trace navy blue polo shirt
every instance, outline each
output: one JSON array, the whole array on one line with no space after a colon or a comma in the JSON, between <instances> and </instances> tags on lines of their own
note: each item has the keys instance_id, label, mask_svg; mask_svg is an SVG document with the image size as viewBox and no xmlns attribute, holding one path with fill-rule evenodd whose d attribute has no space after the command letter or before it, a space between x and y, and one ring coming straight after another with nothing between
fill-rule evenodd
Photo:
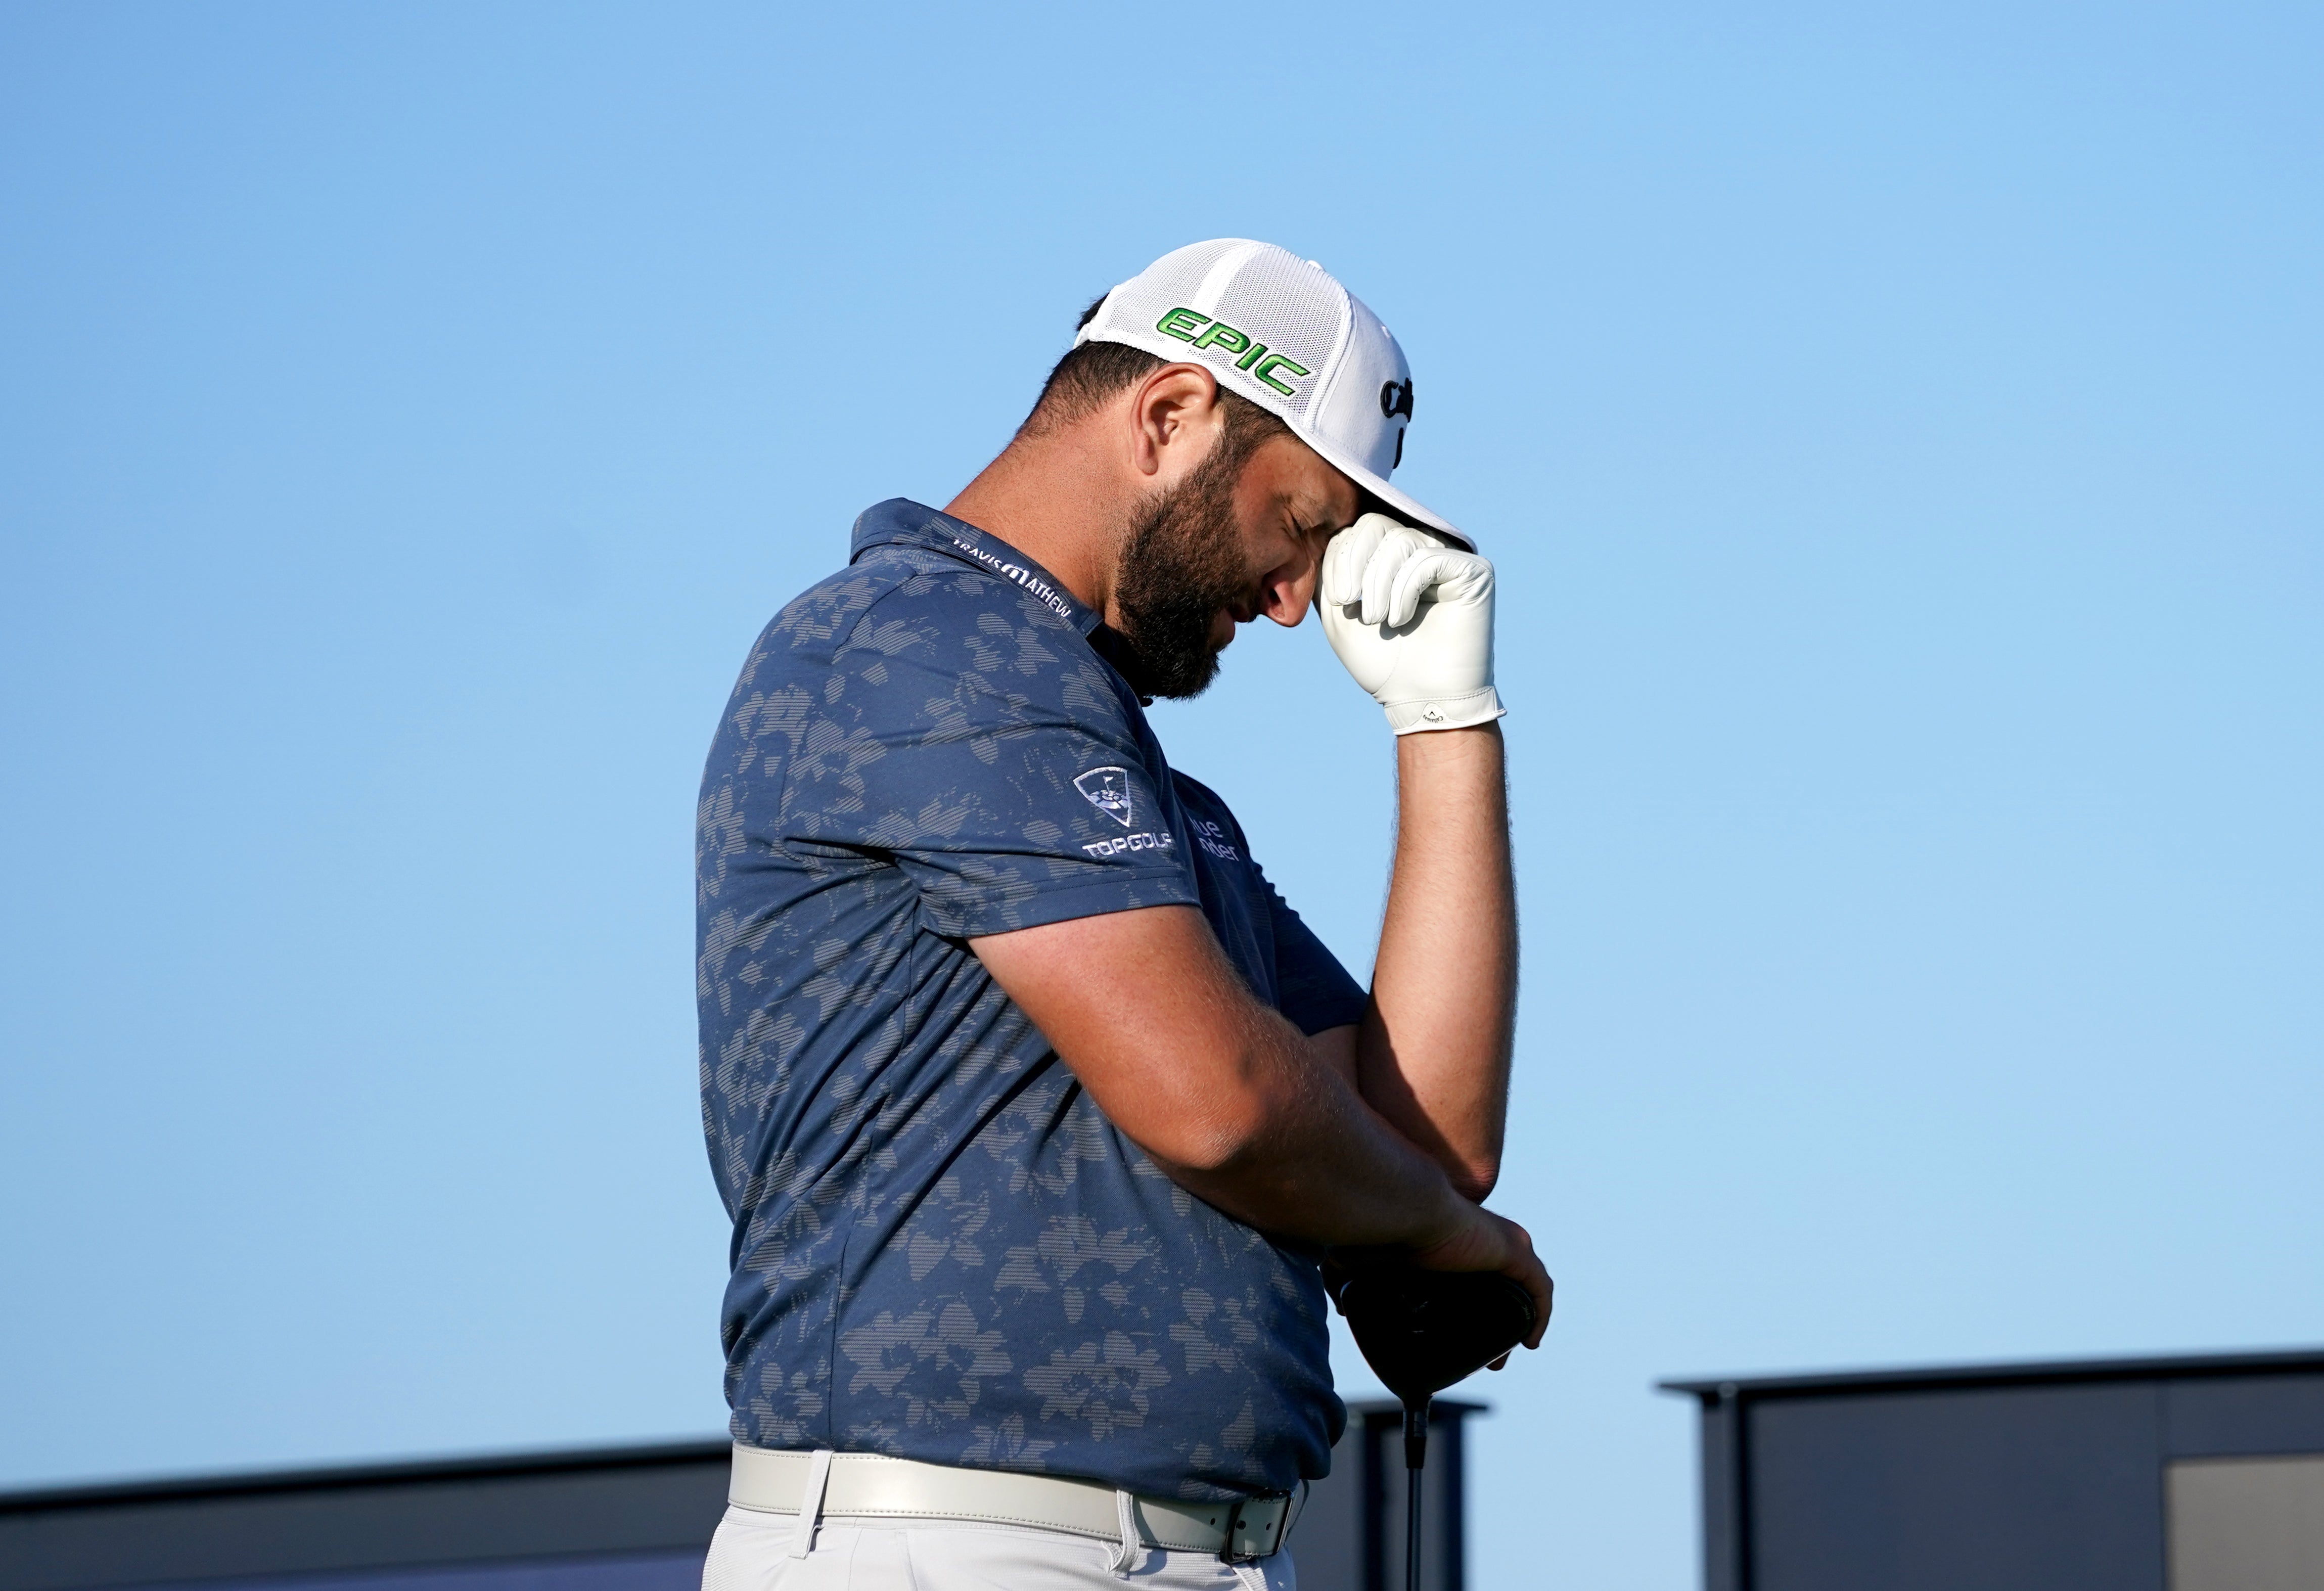
<instances>
[{"instance_id":1,"label":"navy blue polo shirt","mask_svg":"<svg viewBox=\"0 0 2324 1591\"><path fill-rule=\"evenodd\" d=\"M733 1437L755 1447L875 1451L952 1465L1049 1472L1193 1500L1282 1491L1323 1474L1344 1417L1328 1373L1326 1309L1315 1258L1219 1212L1171 1182L1107 1117L965 944L973 936L1157 904L1198 905L1250 989L1310 1034L1358 1021L1365 994L1268 883L1223 801L1168 765L1096 616L1030 559L963 521L898 498L857 521L852 563L786 606L753 646L711 749L696 830L702 1105L712 1165L734 1229L722 1321ZM1113 982L1158 975L1150 967L1088 967L1078 975Z\"/></svg>"}]
</instances>

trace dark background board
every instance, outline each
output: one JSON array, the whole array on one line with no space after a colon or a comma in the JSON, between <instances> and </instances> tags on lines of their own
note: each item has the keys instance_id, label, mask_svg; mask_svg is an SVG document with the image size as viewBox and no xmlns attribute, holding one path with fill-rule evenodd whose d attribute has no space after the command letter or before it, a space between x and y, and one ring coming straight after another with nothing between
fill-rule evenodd
<instances>
[{"instance_id":1,"label":"dark background board","mask_svg":"<svg viewBox=\"0 0 2324 1591\"><path fill-rule=\"evenodd\" d=\"M161 1583L142 1587L139 1591L700 1591L705 1552L697 1549L674 1552L528 1559L504 1563L435 1566L413 1569L290 1577L272 1576Z\"/></svg>"},{"instance_id":2,"label":"dark background board","mask_svg":"<svg viewBox=\"0 0 2324 1591\"><path fill-rule=\"evenodd\" d=\"M723 1439L652 1447L161 1482L0 1494L0 1591L127 1591L128 1587L197 1587L206 1591L693 1591L726 1497L729 1446ZM1292 1543L1305 1591L1389 1591L1402 1585L1405 1481L1397 1405L1376 1401L1353 1404L1328 1478L1313 1488ZM1424 1591L1465 1591L1465 1425L1483 1405L1441 1400L1434 1407L1425 1494Z\"/></svg>"},{"instance_id":3,"label":"dark background board","mask_svg":"<svg viewBox=\"0 0 2324 1591\"><path fill-rule=\"evenodd\" d=\"M2273 1374L2237 1379L2164 1382L2162 1407L2163 1434L2168 1457L2178 1458L2306 1453L2324 1449L2324 1374L2310 1375Z\"/></svg>"},{"instance_id":4,"label":"dark background board","mask_svg":"<svg viewBox=\"0 0 2324 1591\"><path fill-rule=\"evenodd\" d=\"M440 1566L550 1568L544 1560L596 1560L589 1575L555 1580L581 1591L657 1591L689 1557L695 1576L724 1503L729 1448L723 1442L186 1481L0 1496L0 1591L93 1591L104 1587L289 1576L324 1577Z\"/></svg>"},{"instance_id":5,"label":"dark background board","mask_svg":"<svg viewBox=\"0 0 2324 1591\"><path fill-rule=\"evenodd\" d=\"M1292 1539L1293 1553L1301 1591L1397 1591L1404 1586L1406 1473L1403 1466L1401 1408L1391 1400L1351 1402L1347 1429L1334 1448L1332 1475L1313 1487ZM1439 1399L1432 1406L1431 1431L1424 1473L1423 1591L1464 1591L1467 1583L1465 1420L1485 1411L1482 1404Z\"/></svg>"},{"instance_id":6,"label":"dark background board","mask_svg":"<svg viewBox=\"0 0 2324 1591\"><path fill-rule=\"evenodd\" d=\"M2324 1453L2324 1352L1665 1383L1702 1401L1703 1543L1708 1591L2031 1591L2065 1586L2164 1591L2168 1549L2164 1475L2173 1460Z\"/></svg>"},{"instance_id":7,"label":"dark background board","mask_svg":"<svg viewBox=\"0 0 2324 1591\"><path fill-rule=\"evenodd\" d=\"M1754 1411L1749 1426L1755 1584L1761 1591L1878 1586L1889 1591L2054 1591L2063 1586L2163 1591L2157 1400L2150 1388L2133 1385L1839 1397L1770 1401Z\"/></svg>"}]
</instances>

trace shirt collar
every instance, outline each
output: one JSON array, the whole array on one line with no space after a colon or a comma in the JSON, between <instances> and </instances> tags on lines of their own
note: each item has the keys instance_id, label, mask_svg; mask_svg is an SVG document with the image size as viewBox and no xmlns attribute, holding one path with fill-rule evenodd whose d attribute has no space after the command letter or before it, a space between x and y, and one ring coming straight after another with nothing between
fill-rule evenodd
<instances>
[{"instance_id":1,"label":"shirt collar","mask_svg":"<svg viewBox=\"0 0 2324 1591\"><path fill-rule=\"evenodd\" d=\"M1100 615L1079 600L1045 568L994 534L935 509L899 496L874 505L857 518L852 536L851 563L860 560L872 547L899 545L935 551L1010 579L1074 626L1085 638L1100 628Z\"/></svg>"}]
</instances>

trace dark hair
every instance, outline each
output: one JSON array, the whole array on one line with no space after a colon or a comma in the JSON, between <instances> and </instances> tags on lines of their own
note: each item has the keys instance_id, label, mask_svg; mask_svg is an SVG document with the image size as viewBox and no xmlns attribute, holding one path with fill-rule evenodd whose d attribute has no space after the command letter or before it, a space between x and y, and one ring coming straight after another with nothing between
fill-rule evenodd
<instances>
[{"instance_id":1,"label":"dark hair","mask_svg":"<svg viewBox=\"0 0 2324 1591\"><path fill-rule=\"evenodd\" d=\"M1167 361L1143 350L1112 341L1093 340L1071 348L1053 367L1033 408L1017 431L1020 439L1035 438L1086 416L1125 390L1141 383ZM1222 439L1227 460L1237 467L1267 439L1289 430L1283 420L1247 399L1220 387L1217 391L1224 425ZM1102 294L1078 317L1076 331L1087 326L1105 302Z\"/></svg>"}]
</instances>

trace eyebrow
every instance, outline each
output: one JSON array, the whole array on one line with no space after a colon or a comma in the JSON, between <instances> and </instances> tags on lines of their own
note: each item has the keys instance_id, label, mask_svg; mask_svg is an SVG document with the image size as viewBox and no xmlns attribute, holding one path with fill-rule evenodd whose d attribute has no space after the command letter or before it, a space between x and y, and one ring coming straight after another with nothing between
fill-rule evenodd
<instances>
[{"instance_id":1,"label":"eyebrow","mask_svg":"<svg viewBox=\"0 0 2324 1591\"><path fill-rule=\"evenodd\" d=\"M1305 528L1314 529L1333 523L1338 519L1333 506L1319 498L1311 496L1296 496L1286 500L1286 504L1296 520ZM1358 510L1359 516L1361 511L1360 504Z\"/></svg>"}]
</instances>

